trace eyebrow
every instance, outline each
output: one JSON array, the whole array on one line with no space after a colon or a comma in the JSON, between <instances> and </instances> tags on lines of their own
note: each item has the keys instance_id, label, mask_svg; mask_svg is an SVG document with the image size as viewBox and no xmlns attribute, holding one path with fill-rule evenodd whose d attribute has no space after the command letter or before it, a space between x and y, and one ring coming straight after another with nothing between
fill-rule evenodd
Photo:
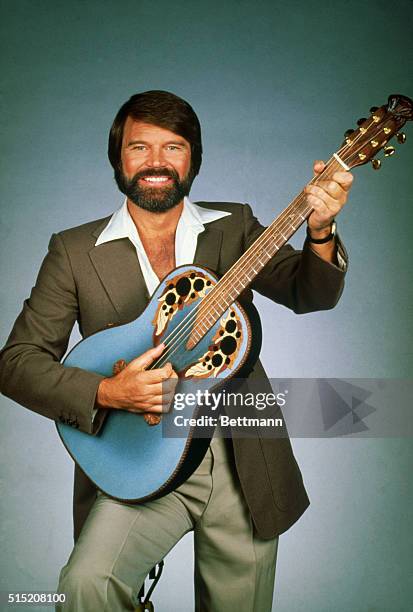
<instances>
[{"instance_id":1,"label":"eyebrow","mask_svg":"<svg viewBox=\"0 0 413 612\"><path fill-rule=\"evenodd\" d=\"M173 145L186 146L186 144L184 140L170 140L172 141L168 141L164 144L169 145ZM140 140L133 140L128 142L127 146L129 146L137 144L141 144L150 145L150 143L149 142L142 139L138 139Z\"/></svg>"}]
</instances>

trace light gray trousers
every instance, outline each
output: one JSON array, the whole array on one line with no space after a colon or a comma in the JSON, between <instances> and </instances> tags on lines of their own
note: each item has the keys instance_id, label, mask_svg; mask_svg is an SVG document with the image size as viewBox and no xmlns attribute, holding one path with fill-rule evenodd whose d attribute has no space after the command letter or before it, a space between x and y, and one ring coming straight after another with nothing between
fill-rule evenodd
<instances>
[{"instance_id":1,"label":"light gray trousers","mask_svg":"<svg viewBox=\"0 0 413 612\"><path fill-rule=\"evenodd\" d=\"M138 505L129 505L115 501L100 492L66 566L61 571L58 592L66 594L66 604L55 609L67 612L113 612L134 610L134 601L150 569L163 558L187 532L194 530L195 562L195 608L197 612L270 612L272 607L275 567L278 539L264 540L257 538L253 531L252 523L236 474L231 448L226 440L214 438L201 465L185 484L161 499ZM175 609L172 603L167 612Z\"/></svg>"}]
</instances>

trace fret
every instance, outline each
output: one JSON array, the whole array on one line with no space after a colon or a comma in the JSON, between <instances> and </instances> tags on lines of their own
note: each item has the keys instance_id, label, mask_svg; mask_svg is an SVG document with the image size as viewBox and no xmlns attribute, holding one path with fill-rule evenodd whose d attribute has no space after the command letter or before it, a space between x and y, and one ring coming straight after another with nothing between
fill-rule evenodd
<instances>
[{"instance_id":1,"label":"fret","mask_svg":"<svg viewBox=\"0 0 413 612\"><path fill-rule=\"evenodd\" d=\"M208 319L208 314L205 314L202 320L202 332L197 331L200 333L201 337L208 331L210 327L210 323Z\"/></svg>"},{"instance_id":2,"label":"fret","mask_svg":"<svg viewBox=\"0 0 413 612\"><path fill-rule=\"evenodd\" d=\"M208 315L202 316L198 328L205 331L205 324L209 329L224 312L230 307L240 294L249 285L268 262L281 248L297 230L311 210L303 201L303 192L297 197L259 237L256 241L238 261L222 278L217 284L207 295L204 305L209 311Z\"/></svg>"},{"instance_id":3,"label":"fret","mask_svg":"<svg viewBox=\"0 0 413 612\"><path fill-rule=\"evenodd\" d=\"M214 324L220 317L222 314L222 312L217 312L215 309L215 316L211 317L210 313L205 314L202 320L204 323L205 328L200 336L202 338L205 334Z\"/></svg>"},{"instance_id":4,"label":"fret","mask_svg":"<svg viewBox=\"0 0 413 612\"><path fill-rule=\"evenodd\" d=\"M228 307L230 307L234 301L235 301L238 296L238 292L234 293L236 294L234 296L233 293L234 287L233 289L232 287L231 292L228 292L228 296L230 300L230 304L229 302Z\"/></svg>"},{"instance_id":5,"label":"fret","mask_svg":"<svg viewBox=\"0 0 413 612\"><path fill-rule=\"evenodd\" d=\"M210 328L213 322L213 319L211 322L210 318L209 313L208 313L204 315L204 319L203 319L205 327L205 331L208 331Z\"/></svg>"},{"instance_id":6,"label":"fret","mask_svg":"<svg viewBox=\"0 0 413 612\"><path fill-rule=\"evenodd\" d=\"M215 316L211 317L213 318L213 321L212 322L221 316L222 316L222 314L225 309L222 305L218 303L218 310L216 309L214 309L215 313Z\"/></svg>"}]
</instances>

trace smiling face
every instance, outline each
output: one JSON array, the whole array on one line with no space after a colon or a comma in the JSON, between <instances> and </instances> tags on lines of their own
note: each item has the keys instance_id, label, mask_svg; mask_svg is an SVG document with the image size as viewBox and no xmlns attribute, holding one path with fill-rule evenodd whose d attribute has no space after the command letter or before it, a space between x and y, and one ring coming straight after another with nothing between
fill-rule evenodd
<instances>
[{"instance_id":1,"label":"smiling face","mask_svg":"<svg viewBox=\"0 0 413 612\"><path fill-rule=\"evenodd\" d=\"M187 140L173 132L155 125L136 121L129 116L125 123L123 135L121 154L122 169L114 174L120 190L136 205L153 212L164 212L177 205L189 192L193 177L191 171L191 147Z\"/></svg>"}]
</instances>

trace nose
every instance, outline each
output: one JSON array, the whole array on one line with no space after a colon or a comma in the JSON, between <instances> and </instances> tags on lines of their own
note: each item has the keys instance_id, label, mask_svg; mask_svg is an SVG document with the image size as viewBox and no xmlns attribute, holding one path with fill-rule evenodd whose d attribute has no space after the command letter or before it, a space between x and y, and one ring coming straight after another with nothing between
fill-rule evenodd
<instances>
[{"instance_id":1,"label":"nose","mask_svg":"<svg viewBox=\"0 0 413 612\"><path fill-rule=\"evenodd\" d=\"M147 161L148 166L156 168L161 167L165 165L164 153L162 148L160 147L152 147L148 156Z\"/></svg>"}]
</instances>

